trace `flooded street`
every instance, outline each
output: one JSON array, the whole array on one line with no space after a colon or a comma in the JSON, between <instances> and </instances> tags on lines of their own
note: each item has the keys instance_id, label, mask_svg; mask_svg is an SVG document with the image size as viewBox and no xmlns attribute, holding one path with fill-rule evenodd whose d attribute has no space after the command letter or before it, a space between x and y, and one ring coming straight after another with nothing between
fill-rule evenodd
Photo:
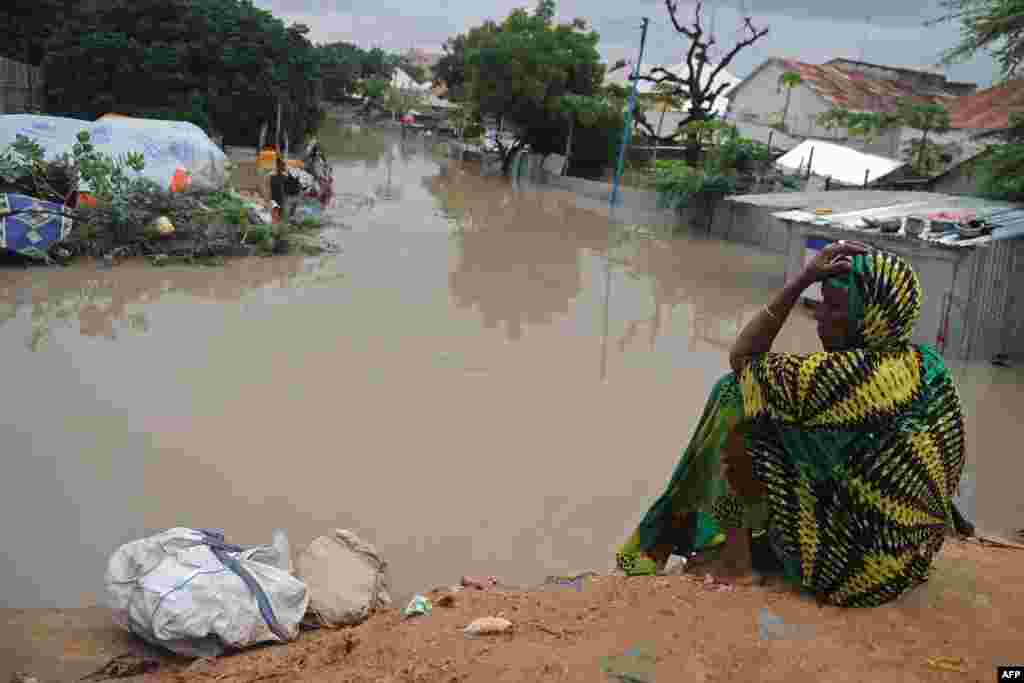
<instances>
[{"instance_id":1,"label":"flooded street","mask_svg":"<svg viewBox=\"0 0 1024 683\"><path fill-rule=\"evenodd\" d=\"M274 528L286 529L295 550L334 528L349 528L375 544L389 562L397 596L457 581L462 574L495 575L509 583L530 583L556 573L609 569L615 550L664 486L716 380L728 370L727 351L739 330L783 284L784 258L720 240L642 237L581 206L575 195L480 177L474 165L446 160L428 139L367 132L320 136L334 164L341 255L243 260L218 268L155 268L141 262L103 270L92 264L63 269L0 269L0 353L6 366L0 408L6 475L0 478L0 607L86 606L101 598L106 558L120 543L173 526L223 528L235 544L269 543ZM1015 484L1024 474L1014 443L1024 408L1021 370L982 365L955 370L969 414L969 449L980 494L966 510L986 530L1005 535L1024 525L1024 503ZM809 353L819 348L809 313L797 308L774 348Z\"/></svg>"}]
</instances>

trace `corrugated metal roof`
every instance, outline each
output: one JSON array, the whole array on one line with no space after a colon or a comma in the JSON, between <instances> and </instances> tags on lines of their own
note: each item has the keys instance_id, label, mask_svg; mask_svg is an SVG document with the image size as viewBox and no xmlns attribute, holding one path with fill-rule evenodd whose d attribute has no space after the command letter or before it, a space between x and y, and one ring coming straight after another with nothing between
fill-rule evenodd
<instances>
[{"instance_id":1,"label":"corrugated metal roof","mask_svg":"<svg viewBox=\"0 0 1024 683\"><path fill-rule=\"evenodd\" d=\"M947 196L935 193L879 190L835 190L814 192L782 192L759 194L735 195L728 197L727 201L767 208L804 209L810 212L820 208L829 208L835 213L917 202L937 201Z\"/></svg>"},{"instance_id":2,"label":"corrugated metal roof","mask_svg":"<svg viewBox=\"0 0 1024 683\"><path fill-rule=\"evenodd\" d=\"M924 193L880 193L891 195L903 195L902 200L897 203L820 216L808 210L793 210L774 213L773 216L785 221L808 224L875 237L897 240L923 241L939 246L953 248L975 247L989 243L995 239L1006 239L1010 237L997 237L1007 232L997 233L1003 227L1011 228L1015 226L1017 213L1024 220L1024 208L1012 204L973 197L939 195ZM998 226L993 233L970 239L960 239L956 233L925 234L919 237L909 236L902 233L884 234L868 227L863 218L880 219L901 219L912 216L926 217L935 213L961 211L965 210L982 212L992 216L991 221Z\"/></svg>"},{"instance_id":3,"label":"corrugated metal roof","mask_svg":"<svg viewBox=\"0 0 1024 683\"><path fill-rule=\"evenodd\" d=\"M1024 77L972 94L957 98L948 105L952 127L959 129L1002 130L1008 128L1010 115L1014 113L1024 113Z\"/></svg>"},{"instance_id":4,"label":"corrugated metal roof","mask_svg":"<svg viewBox=\"0 0 1024 683\"><path fill-rule=\"evenodd\" d=\"M906 165L904 161L864 153L846 146L820 140L806 140L778 159L775 165L788 170L796 171L810 162L812 174L824 177L830 177L840 183L848 185L862 185L865 181L865 171L869 182L879 179Z\"/></svg>"},{"instance_id":5,"label":"corrugated metal roof","mask_svg":"<svg viewBox=\"0 0 1024 683\"><path fill-rule=\"evenodd\" d=\"M923 102L949 104L954 98L951 94L937 93L909 79L888 79L875 77L837 65L815 65L788 59L781 59L784 68L799 73L807 85L822 97L837 106L858 111L887 112L895 111L900 100L907 98Z\"/></svg>"}]
</instances>

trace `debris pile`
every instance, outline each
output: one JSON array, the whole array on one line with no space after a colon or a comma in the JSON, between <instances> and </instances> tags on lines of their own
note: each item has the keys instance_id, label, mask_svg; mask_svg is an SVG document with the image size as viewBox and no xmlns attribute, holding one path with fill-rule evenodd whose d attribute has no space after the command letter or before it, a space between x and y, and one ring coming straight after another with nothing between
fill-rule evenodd
<instances>
[{"instance_id":1,"label":"debris pile","mask_svg":"<svg viewBox=\"0 0 1024 683\"><path fill-rule=\"evenodd\" d=\"M297 167L289 171L301 188L300 206L288 220L274 220L274 204L255 190L235 190L228 181L233 165L198 127L180 122L105 117L93 123L48 116L0 115L0 214L6 229L0 232L0 251L35 260L65 262L77 256L89 256L112 263L118 257L149 256L159 265L175 260L215 259L230 256L285 253L297 246L307 253L320 249L315 240L296 240L299 233L310 233L323 226L323 208L333 195L330 167L317 144L310 147L311 174Z\"/></svg>"}]
</instances>

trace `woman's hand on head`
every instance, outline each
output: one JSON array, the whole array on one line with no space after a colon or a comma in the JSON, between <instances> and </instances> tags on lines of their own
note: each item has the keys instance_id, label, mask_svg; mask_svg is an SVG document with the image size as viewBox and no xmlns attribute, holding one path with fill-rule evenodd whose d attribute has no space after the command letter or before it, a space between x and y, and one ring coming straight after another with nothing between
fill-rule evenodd
<instances>
[{"instance_id":1,"label":"woman's hand on head","mask_svg":"<svg viewBox=\"0 0 1024 683\"><path fill-rule=\"evenodd\" d=\"M812 282L817 282L848 273L852 267L852 258L857 255L868 253L872 249L869 245L856 241L840 240L829 245L820 251L810 263L805 267L804 272L807 279Z\"/></svg>"}]
</instances>

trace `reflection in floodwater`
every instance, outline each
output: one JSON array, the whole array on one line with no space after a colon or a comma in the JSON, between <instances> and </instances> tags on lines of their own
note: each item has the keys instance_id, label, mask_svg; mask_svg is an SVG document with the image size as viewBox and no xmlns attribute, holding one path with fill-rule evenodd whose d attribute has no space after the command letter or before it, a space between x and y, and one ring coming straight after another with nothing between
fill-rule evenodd
<instances>
[{"instance_id":1,"label":"reflection in floodwater","mask_svg":"<svg viewBox=\"0 0 1024 683\"><path fill-rule=\"evenodd\" d=\"M146 334L152 325L145 306L170 294L184 294L196 300L232 301L240 299L252 290L269 287L299 287L340 277L333 269L333 257L315 257L287 256L283 257L235 260L220 268L157 268L141 263L129 263L112 270L96 270L85 276L86 267L22 271L0 271L0 326L16 325L20 312L30 310L31 331L26 344L33 351L40 351L50 343L55 327L69 328L77 321L80 335L115 341L121 332Z\"/></svg>"},{"instance_id":2,"label":"reflection in floodwater","mask_svg":"<svg viewBox=\"0 0 1024 683\"><path fill-rule=\"evenodd\" d=\"M670 238L642 225L615 225L574 195L478 175L475 165L442 159L427 142L374 131L348 134L326 131L321 140L333 160L339 200L331 210L349 229L331 236L343 245L340 257L248 259L209 269L122 265L106 272L85 264L64 269L0 270L0 343L9 391L0 393L0 433L13 475L0 478L0 533L7 551L0 559L0 606L72 606L102 589L102 566L116 545L156 530L182 525L223 528L239 543L264 543L274 528L286 529L295 548L334 528L350 528L375 544L392 567L396 597L467 574L498 575L512 585L611 565L615 549L663 487L715 381L728 370L728 348L741 328L783 283L783 258L708 238ZM980 491L964 509L983 528L1002 533L1024 526L1024 505L1015 486L1024 472L1011 447L1024 406L1020 369L973 366L954 369L967 408L969 457ZM812 319L797 308L777 340L776 350L807 353L819 349ZM377 198L374 188L391 183L393 199ZM68 557L89 570L68 571Z\"/></svg>"},{"instance_id":3,"label":"reflection in floodwater","mask_svg":"<svg viewBox=\"0 0 1024 683\"><path fill-rule=\"evenodd\" d=\"M514 341L522 338L525 326L550 324L558 317L569 316L573 302L581 290L580 250L584 248L600 249L608 244L607 225L574 206L571 196L539 192L528 201L517 200L514 191L499 180L483 178L454 164L433 180L433 190L441 195L443 208L458 224L457 240L459 247L458 263L449 275L449 285L455 306L475 308L482 317L485 327L492 328L504 323L508 339ZM503 194L496 198L493 190L502 186Z\"/></svg>"}]
</instances>

